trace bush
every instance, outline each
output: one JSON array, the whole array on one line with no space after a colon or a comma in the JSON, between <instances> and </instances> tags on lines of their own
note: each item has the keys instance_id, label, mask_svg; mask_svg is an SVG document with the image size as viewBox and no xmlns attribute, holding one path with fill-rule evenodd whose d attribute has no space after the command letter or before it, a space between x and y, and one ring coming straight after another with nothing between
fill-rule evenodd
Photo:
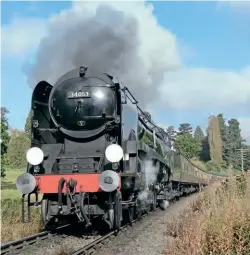
<instances>
[{"instance_id":1,"label":"bush","mask_svg":"<svg viewBox=\"0 0 250 255\"><path fill-rule=\"evenodd\" d=\"M246 177L244 173L240 173L242 174L238 174L236 177L236 183L237 191L239 196L243 196L246 195L247 185L247 181Z\"/></svg>"},{"instance_id":2,"label":"bush","mask_svg":"<svg viewBox=\"0 0 250 255\"><path fill-rule=\"evenodd\" d=\"M206 163L206 168L208 171L215 172L219 172L221 170L222 166L219 164L211 160L207 162Z\"/></svg>"},{"instance_id":3,"label":"bush","mask_svg":"<svg viewBox=\"0 0 250 255\"><path fill-rule=\"evenodd\" d=\"M205 171L206 171L206 167L205 163L197 159L192 159L191 162L200 169L204 170Z\"/></svg>"},{"instance_id":4,"label":"bush","mask_svg":"<svg viewBox=\"0 0 250 255\"><path fill-rule=\"evenodd\" d=\"M30 146L30 140L25 132L20 131L16 130L13 130L12 132L10 141L8 145L7 157L9 162L9 166L12 168L25 168L27 165L26 156L25 158L26 151Z\"/></svg>"}]
</instances>

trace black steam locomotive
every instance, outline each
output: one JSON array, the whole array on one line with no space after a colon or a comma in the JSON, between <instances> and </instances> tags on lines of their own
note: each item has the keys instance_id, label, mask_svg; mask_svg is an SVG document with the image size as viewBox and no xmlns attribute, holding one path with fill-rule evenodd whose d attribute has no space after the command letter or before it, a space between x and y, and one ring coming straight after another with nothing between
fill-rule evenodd
<instances>
[{"instance_id":1,"label":"black steam locomotive","mask_svg":"<svg viewBox=\"0 0 250 255\"><path fill-rule=\"evenodd\" d=\"M70 71L62 76L53 86L45 81L39 82L34 89L32 97L32 136L31 147L28 151L26 156L28 163L27 172L17 178L17 187L23 194L23 205L25 196L28 195L28 208L30 216L30 207L38 204L38 193L42 193L41 208L43 222L46 227L53 226L69 216L77 216L78 220L88 226L92 224L93 219L98 218L107 223L110 229L119 229L123 220L127 219L131 221L143 213L155 208L160 203L166 200L171 182L171 162L165 158L170 149L166 134L152 122L150 114L141 110L128 88L115 81L111 75L85 67L81 67ZM34 193L37 202L31 203L31 197Z\"/></svg>"}]
</instances>

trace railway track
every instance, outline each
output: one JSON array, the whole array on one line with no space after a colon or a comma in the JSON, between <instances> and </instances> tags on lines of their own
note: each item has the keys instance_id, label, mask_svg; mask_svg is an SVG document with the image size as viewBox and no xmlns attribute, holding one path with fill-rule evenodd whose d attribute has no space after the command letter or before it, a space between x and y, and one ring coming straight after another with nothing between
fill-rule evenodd
<instances>
[{"instance_id":1,"label":"railway track","mask_svg":"<svg viewBox=\"0 0 250 255\"><path fill-rule=\"evenodd\" d=\"M119 232L113 231L97 239L81 248L70 254L73 255L92 255L99 250L107 243L111 241L113 239L118 235L119 235L124 231L131 226L129 223L123 226L122 226ZM141 217L141 218L133 220L133 224L145 217L149 214L153 213L154 211L152 211L147 214L143 214ZM160 208L157 208L155 211L160 210Z\"/></svg>"},{"instance_id":2,"label":"railway track","mask_svg":"<svg viewBox=\"0 0 250 255\"><path fill-rule=\"evenodd\" d=\"M60 235L60 231L70 226L70 224L59 227L55 230L57 231L49 232L51 231L46 231L33 235L24 238L17 241L14 241L6 243L2 245L1 246L1 254L15 254L22 250L22 249L35 244L42 240L45 240L51 238L51 237ZM119 232L115 231L110 232L107 234L100 237L89 243L71 253L73 255L92 255L99 250L107 243L108 243L118 235L119 235L132 225L129 224L131 223L126 223L128 224L123 225L120 230ZM149 213L143 214L138 220L138 218L133 220L133 225L137 222L144 218L149 214L151 214L161 209L158 206L155 211L150 211ZM172 199L172 201L168 201L171 203L177 199L178 200L177 196L176 198ZM62 237L66 237L69 236L62 233ZM197 192L191 192L187 195L190 195ZM183 198L183 195L179 196ZM85 237L81 237L79 238L83 238Z\"/></svg>"},{"instance_id":3,"label":"railway track","mask_svg":"<svg viewBox=\"0 0 250 255\"><path fill-rule=\"evenodd\" d=\"M1 246L1 254L10 254L17 253L23 249L31 245L34 245L40 241L48 239L54 236L57 236L60 232L60 230L65 229L65 228L70 226L69 224L58 228L55 232L44 231L34 235L29 236L19 240L6 243ZM130 225L129 223L121 227L120 232L113 231L89 243L83 247L73 252L72 254L76 255L81 254L93 254L98 250L106 243L110 241L111 239L115 238L116 235L120 235L122 231L126 230ZM140 219L136 219L132 221L133 224L143 218L147 216L148 214L143 214ZM67 235L62 234L66 239ZM160 210L158 207L156 210Z\"/></svg>"},{"instance_id":4,"label":"railway track","mask_svg":"<svg viewBox=\"0 0 250 255\"><path fill-rule=\"evenodd\" d=\"M57 230L52 232L48 231L44 231L37 234L31 235L16 241L12 241L1 245L1 254L7 254L12 252L16 252L30 245L32 245L42 240L48 239L59 234L61 230L63 230L68 227L70 226L70 224L66 224L68 225L61 226L56 229Z\"/></svg>"}]
</instances>

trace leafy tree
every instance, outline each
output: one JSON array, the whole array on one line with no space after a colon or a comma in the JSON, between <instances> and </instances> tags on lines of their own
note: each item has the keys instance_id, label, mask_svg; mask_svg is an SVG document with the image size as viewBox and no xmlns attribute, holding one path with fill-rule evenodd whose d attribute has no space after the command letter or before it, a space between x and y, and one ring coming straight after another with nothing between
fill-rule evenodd
<instances>
[{"instance_id":1,"label":"leafy tree","mask_svg":"<svg viewBox=\"0 0 250 255\"><path fill-rule=\"evenodd\" d=\"M226 122L222 113L221 113L217 115L217 116L219 123L220 131L222 142L222 157L224 161L228 166L229 164L229 145L230 141L228 125L227 127Z\"/></svg>"},{"instance_id":2,"label":"leafy tree","mask_svg":"<svg viewBox=\"0 0 250 255\"><path fill-rule=\"evenodd\" d=\"M6 161L5 155L7 151L8 147L9 139L10 139L8 131L9 126L8 124L8 120L6 116L9 112L6 107L1 107L1 177L5 177Z\"/></svg>"},{"instance_id":3,"label":"leafy tree","mask_svg":"<svg viewBox=\"0 0 250 255\"><path fill-rule=\"evenodd\" d=\"M184 123L180 124L180 125L178 129L179 130L178 135L191 134L193 130L190 124L188 123Z\"/></svg>"},{"instance_id":4,"label":"leafy tree","mask_svg":"<svg viewBox=\"0 0 250 255\"><path fill-rule=\"evenodd\" d=\"M242 148L243 146L243 148L248 150L246 153L245 159L244 162L244 169L246 170L250 169L250 145L243 144Z\"/></svg>"},{"instance_id":5,"label":"leafy tree","mask_svg":"<svg viewBox=\"0 0 250 255\"><path fill-rule=\"evenodd\" d=\"M210 156L211 160L218 164L222 164L223 160L222 159L222 142L220 134L220 130L219 123L218 119L214 116L212 116L209 118L208 135L208 139L210 151Z\"/></svg>"},{"instance_id":6,"label":"leafy tree","mask_svg":"<svg viewBox=\"0 0 250 255\"><path fill-rule=\"evenodd\" d=\"M237 153L236 149L240 149L242 146L243 138L242 140L241 134L240 125L237 119L234 118L228 121L229 127L228 125L229 139L229 146L228 144L229 150L229 160L232 165L236 168L240 168L241 162L241 160L238 153Z\"/></svg>"},{"instance_id":7,"label":"leafy tree","mask_svg":"<svg viewBox=\"0 0 250 255\"><path fill-rule=\"evenodd\" d=\"M190 158L199 157L199 156L201 152L201 143L195 138L190 134L182 134L184 135L179 135L176 137L174 146L180 150L186 157Z\"/></svg>"},{"instance_id":8,"label":"leafy tree","mask_svg":"<svg viewBox=\"0 0 250 255\"><path fill-rule=\"evenodd\" d=\"M203 132L200 126L198 125L195 130L194 135L194 137L196 137L198 141L202 142L202 141L205 137Z\"/></svg>"},{"instance_id":9,"label":"leafy tree","mask_svg":"<svg viewBox=\"0 0 250 255\"><path fill-rule=\"evenodd\" d=\"M31 139L31 126L32 122L31 124L32 116L32 110L30 110L28 116L26 120L25 127L25 133L27 134L30 139Z\"/></svg>"},{"instance_id":10,"label":"leafy tree","mask_svg":"<svg viewBox=\"0 0 250 255\"><path fill-rule=\"evenodd\" d=\"M25 168L27 164L26 157L26 152L30 145L30 140L25 132L17 130L12 130L12 132L11 136L7 153L7 157L10 167L15 168Z\"/></svg>"},{"instance_id":11,"label":"leafy tree","mask_svg":"<svg viewBox=\"0 0 250 255\"><path fill-rule=\"evenodd\" d=\"M201 143L202 145L202 150L200 156L200 158L201 160L206 162L210 160L211 159L210 156L210 149L208 139L208 132L207 130L207 134L203 139Z\"/></svg>"}]
</instances>

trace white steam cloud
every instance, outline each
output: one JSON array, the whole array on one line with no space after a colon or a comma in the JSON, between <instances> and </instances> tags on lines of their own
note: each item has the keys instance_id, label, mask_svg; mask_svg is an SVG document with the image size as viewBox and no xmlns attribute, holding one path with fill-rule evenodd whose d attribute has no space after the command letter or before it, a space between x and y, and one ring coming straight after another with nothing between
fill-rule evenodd
<instances>
[{"instance_id":1,"label":"white steam cloud","mask_svg":"<svg viewBox=\"0 0 250 255\"><path fill-rule=\"evenodd\" d=\"M141 200L147 200L148 198L149 190L149 186L156 182L158 173L159 172L159 168L158 167L154 165L152 160L146 160L142 163L144 164L144 169L143 167L145 178L145 189L140 192L139 191L138 198Z\"/></svg>"},{"instance_id":2,"label":"white steam cloud","mask_svg":"<svg viewBox=\"0 0 250 255\"><path fill-rule=\"evenodd\" d=\"M138 195L138 199L142 201L143 200L148 200L148 194L149 194L147 190L144 190L140 191Z\"/></svg>"},{"instance_id":3,"label":"white steam cloud","mask_svg":"<svg viewBox=\"0 0 250 255\"><path fill-rule=\"evenodd\" d=\"M169 201L165 200L163 200L162 202L161 200L160 206L162 210L166 210L169 205Z\"/></svg>"},{"instance_id":4,"label":"white steam cloud","mask_svg":"<svg viewBox=\"0 0 250 255\"><path fill-rule=\"evenodd\" d=\"M152 13L152 6L143 2L104 2L100 3L95 2L77 2L73 3L73 7L50 19L48 26L47 34L41 41L38 48L36 60L27 72L29 85L33 88L40 80L45 80L53 84L64 73L72 69L81 65L86 65L119 78L122 83L129 87L139 100L140 104L144 106L154 100L157 86L159 86L163 80L165 71L174 70L180 65L180 60L176 44L176 39L174 35L159 25Z\"/></svg>"},{"instance_id":5,"label":"white steam cloud","mask_svg":"<svg viewBox=\"0 0 250 255\"><path fill-rule=\"evenodd\" d=\"M157 179L157 176L159 171L159 167L155 166L151 160L147 160L143 163L145 164L145 168L146 182L147 186L149 186L154 183Z\"/></svg>"}]
</instances>

